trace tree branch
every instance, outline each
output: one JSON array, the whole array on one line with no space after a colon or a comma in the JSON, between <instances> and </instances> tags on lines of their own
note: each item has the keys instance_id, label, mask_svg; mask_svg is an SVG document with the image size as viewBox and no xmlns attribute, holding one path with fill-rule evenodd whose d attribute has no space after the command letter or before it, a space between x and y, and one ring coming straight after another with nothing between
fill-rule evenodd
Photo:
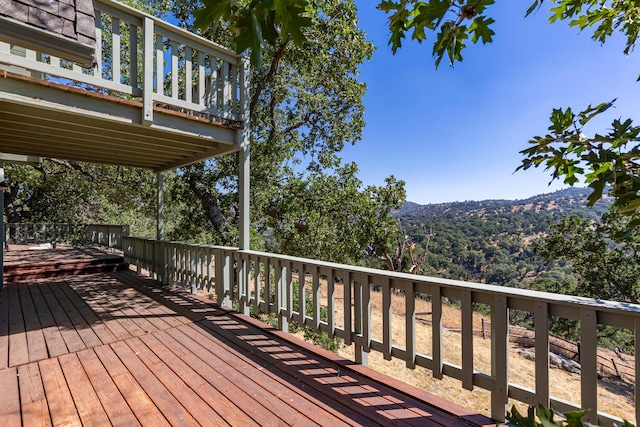
<instances>
[{"instance_id":1,"label":"tree branch","mask_svg":"<svg viewBox=\"0 0 640 427\"><path fill-rule=\"evenodd\" d=\"M253 111L256 104L261 94L264 90L275 74L278 68L279 64L281 60L284 55L286 47L290 40L290 36L288 36L278 47L274 54L273 58L270 65L270 69L254 90L253 94L250 101L250 111Z\"/></svg>"}]
</instances>

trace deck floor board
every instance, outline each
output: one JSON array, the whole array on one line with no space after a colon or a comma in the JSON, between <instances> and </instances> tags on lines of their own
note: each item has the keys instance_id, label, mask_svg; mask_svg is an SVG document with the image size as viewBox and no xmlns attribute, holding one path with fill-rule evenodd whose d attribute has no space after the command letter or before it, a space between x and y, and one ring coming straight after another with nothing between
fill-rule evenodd
<instances>
[{"instance_id":1,"label":"deck floor board","mask_svg":"<svg viewBox=\"0 0 640 427\"><path fill-rule=\"evenodd\" d=\"M18 369L20 394L21 408L24 426L50 426L51 422L49 410L41 377L38 364L36 363L30 363L26 365L21 365Z\"/></svg>"},{"instance_id":2,"label":"deck floor board","mask_svg":"<svg viewBox=\"0 0 640 427\"><path fill-rule=\"evenodd\" d=\"M8 291L0 292L0 370L5 369L9 366L9 320L8 297Z\"/></svg>"},{"instance_id":3,"label":"deck floor board","mask_svg":"<svg viewBox=\"0 0 640 427\"><path fill-rule=\"evenodd\" d=\"M263 426L366 426L375 425L468 426L469 411L434 397L416 398L411 395L428 396L425 392L409 387L386 386L382 374L367 375L367 368L350 369L347 362L274 330L252 319L224 309L177 286L165 286L130 271L113 272L31 279L7 283L0 295L0 425L15 426L83 425L150 426ZM51 250L55 263L60 262L61 254ZM485 425L492 424L488 419L477 417ZM87 258L93 252L82 252L79 256ZM12 263L19 262L15 252ZM41 252L37 262L43 265Z\"/></svg>"},{"instance_id":4,"label":"deck floor board","mask_svg":"<svg viewBox=\"0 0 640 427\"><path fill-rule=\"evenodd\" d=\"M109 419L113 425L132 426L132 427L139 426L140 424L131 409L113 381L109 373L102 364L93 349L88 349L77 353L79 360L95 390L97 396L106 412Z\"/></svg>"},{"instance_id":5,"label":"deck floor board","mask_svg":"<svg viewBox=\"0 0 640 427\"><path fill-rule=\"evenodd\" d=\"M64 339L55 321L39 285L29 286L31 296L35 306L45 338L49 357L54 357L68 353L68 349Z\"/></svg>"}]
</instances>

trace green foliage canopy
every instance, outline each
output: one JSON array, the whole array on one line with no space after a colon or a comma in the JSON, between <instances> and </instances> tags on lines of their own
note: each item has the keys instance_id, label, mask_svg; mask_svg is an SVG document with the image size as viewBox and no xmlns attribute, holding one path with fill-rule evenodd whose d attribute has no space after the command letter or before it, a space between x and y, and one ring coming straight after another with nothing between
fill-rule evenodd
<instances>
[{"instance_id":1,"label":"green foliage canopy","mask_svg":"<svg viewBox=\"0 0 640 427\"><path fill-rule=\"evenodd\" d=\"M552 232L545 238L543 243L536 246L535 252L548 263L558 260L570 261L577 280L577 288L569 290L570 294L618 301L629 302L637 304L640 299L640 232L636 230L625 239L615 238L623 230L627 230L629 221L637 221L637 217L621 215L615 212L604 214L600 223L574 216L566 217L552 227Z\"/></svg>"},{"instance_id":2,"label":"green foliage canopy","mask_svg":"<svg viewBox=\"0 0 640 427\"><path fill-rule=\"evenodd\" d=\"M638 127L634 127L631 120L614 120L609 134L589 137L581 132L583 126L591 119L607 110L611 103L603 103L575 114L570 108L554 110L551 117L550 133L543 137L537 136L530 141L531 146L521 152L525 158L518 170L543 165L552 173L553 179L560 178L572 185L584 179L594 191L588 202L592 204L602 196L604 188L609 184L612 188L611 194L615 199L615 207L624 213L634 213L640 206L640 186L638 166ZM432 52L436 68L446 56L450 65L462 60L462 52L468 41L488 43L493 40L492 19L489 15L494 0L381 0L376 7L388 15L389 43L393 52L401 47L403 39L410 33L413 40L423 43L429 33L434 33ZM304 41L304 28L310 25L309 17L313 18L315 1L308 3L304 0L257 0L241 2L230 0L205 0L196 20L197 25L204 27L221 19L226 20L235 32L235 46L238 51L252 50L252 62L260 66L262 49L275 41L279 32L280 39L289 38L300 46ZM623 52L627 55L632 52L640 34L640 7L636 0L534 0L526 12L526 16L549 4L550 22L563 21L580 30L592 30L592 39L603 44L616 32L627 38ZM640 223L630 223L631 228L637 227Z\"/></svg>"}]
</instances>

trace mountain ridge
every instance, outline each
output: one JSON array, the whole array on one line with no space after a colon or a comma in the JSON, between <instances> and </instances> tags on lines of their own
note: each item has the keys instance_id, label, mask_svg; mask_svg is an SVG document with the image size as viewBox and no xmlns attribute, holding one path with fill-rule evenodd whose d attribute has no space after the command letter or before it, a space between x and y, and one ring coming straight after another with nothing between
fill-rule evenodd
<instances>
[{"instance_id":1,"label":"mountain ridge","mask_svg":"<svg viewBox=\"0 0 640 427\"><path fill-rule=\"evenodd\" d=\"M605 197L592 207L587 206L587 198L591 193L591 189L586 187L571 187L564 189L532 196L524 199L487 199L477 201L473 200L425 204L420 204L409 201L405 202L400 209L392 212L392 216L399 218L410 216L420 213L430 215L441 215L453 211L459 211L473 212L483 210L495 213L502 211L509 207L513 213L532 210L536 212L543 210L551 211L555 210L565 214L582 213L586 211L594 211L596 215L586 215L598 217L610 206L611 202Z\"/></svg>"},{"instance_id":2,"label":"mountain ridge","mask_svg":"<svg viewBox=\"0 0 640 427\"><path fill-rule=\"evenodd\" d=\"M570 266L546 265L534 252L535 245L542 243L553 227L564 215L578 215L586 219L599 220L612 203L611 197L600 200L593 207L586 206L590 188L569 188L518 200L490 200L457 202L421 205L409 201L399 210L392 214L399 222L403 234L407 235L415 248L417 254L428 252L421 270L424 275L516 287L530 287L532 281L547 277L565 277L571 274Z\"/></svg>"}]
</instances>

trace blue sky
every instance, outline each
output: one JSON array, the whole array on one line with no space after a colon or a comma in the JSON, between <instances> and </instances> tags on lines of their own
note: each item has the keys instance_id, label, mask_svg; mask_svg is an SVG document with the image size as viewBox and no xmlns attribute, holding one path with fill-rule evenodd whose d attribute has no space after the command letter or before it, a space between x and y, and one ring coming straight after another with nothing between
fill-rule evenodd
<instances>
[{"instance_id":1,"label":"blue sky","mask_svg":"<svg viewBox=\"0 0 640 427\"><path fill-rule=\"evenodd\" d=\"M444 61L436 72L431 55L433 33L422 45L407 39L396 55L392 55L387 43L386 15L375 8L376 0L355 0L359 8L360 25L377 47L373 60L362 66L360 80L367 83L368 89L364 99L366 124L362 140L342 153L345 161L355 161L360 169L360 177L366 185L382 185L385 177L391 175L406 182L407 200L419 203L431 203L491 199L520 199L562 188L562 183L557 181L549 187L550 175L540 169L512 173L521 162L520 152L532 136L545 133L549 124L548 116L553 108L570 106L576 110L618 97L615 109L610 109L601 119L585 130L587 134L604 131L614 118L635 118L640 104L640 83L635 82L640 70L637 52L627 57L622 53L624 46L622 37L615 37L603 46L591 40L589 32L579 33L564 23L548 24L546 8L525 19L524 14L531 1L500 1L488 9L496 21L493 28L496 33L493 44L470 45L463 54L465 60L451 68Z\"/></svg>"}]
</instances>

